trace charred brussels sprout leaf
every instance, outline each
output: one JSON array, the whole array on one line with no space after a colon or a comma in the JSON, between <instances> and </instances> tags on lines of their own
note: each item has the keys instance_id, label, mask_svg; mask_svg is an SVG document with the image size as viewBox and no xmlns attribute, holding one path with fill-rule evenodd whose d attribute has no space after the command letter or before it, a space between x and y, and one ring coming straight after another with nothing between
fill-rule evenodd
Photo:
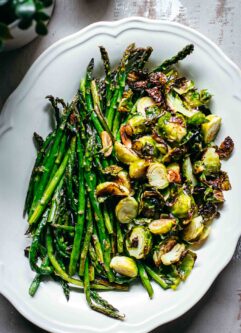
<instances>
[{"instance_id":1,"label":"charred brussels sprout leaf","mask_svg":"<svg viewBox=\"0 0 241 333\"><path fill-rule=\"evenodd\" d=\"M106 198L110 196L128 196L129 194L129 190L124 186L118 184L114 182L106 182L99 184L96 188L96 196L99 198Z\"/></svg>"},{"instance_id":2,"label":"charred brussels sprout leaf","mask_svg":"<svg viewBox=\"0 0 241 333\"><path fill-rule=\"evenodd\" d=\"M178 272L180 276L180 277L184 282L190 274L194 266L195 262L195 261L197 257L195 253L189 250L188 250L186 254L180 263L179 262L178 268Z\"/></svg>"},{"instance_id":3,"label":"charred brussels sprout leaf","mask_svg":"<svg viewBox=\"0 0 241 333\"><path fill-rule=\"evenodd\" d=\"M226 159L230 158L231 155L233 151L234 147L234 143L232 139L228 135L220 145L217 150L218 156L219 154L220 159Z\"/></svg>"}]
</instances>

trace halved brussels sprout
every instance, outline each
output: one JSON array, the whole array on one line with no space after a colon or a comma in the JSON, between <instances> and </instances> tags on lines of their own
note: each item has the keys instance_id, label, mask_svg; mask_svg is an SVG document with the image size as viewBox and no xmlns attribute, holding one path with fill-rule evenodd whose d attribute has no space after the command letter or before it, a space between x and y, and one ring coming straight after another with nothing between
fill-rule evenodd
<instances>
[{"instance_id":1,"label":"halved brussels sprout","mask_svg":"<svg viewBox=\"0 0 241 333\"><path fill-rule=\"evenodd\" d=\"M177 217L180 218L185 218L189 216L189 215L193 213L194 200L192 196L188 194L183 190L179 192L179 193L176 197L174 203L171 207L170 209L172 214Z\"/></svg>"},{"instance_id":2,"label":"halved brussels sprout","mask_svg":"<svg viewBox=\"0 0 241 333\"><path fill-rule=\"evenodd\" d=\"M156 145L156 141L149 135L146 135L135 140L132 145L132 148L138 152L139 152L144 156L153 156L157 157L159 152L159 151Z\"/></svg>"},{"instance_id":3,"label":"halved brussels sprout","mask_svg":"<svg viewBox=\"0 0 241 333\"><path fill-rule=\"evenodd\" d=\"M110 136L107 131L102 131L100 135L102 144L102 148L103 154L106 158L107 157L111 155L113 149L113 145L112 140Z\"/></svg>"},{"instance_id":4,"label":"halved brussels sprout","mask_svg":"<svg viewBox=\"0 0 241 333\"><path fill-rule=\"evenodd\" d=\"M144 117L146 117L146 109L150 107L150 106L154 106L155 104L154 100L150 97L143 97L139 99L138 98L137 105L137 112Z\"/></svg>"},{"instance_id":5,"label":"halved brussels sprout","mask_svg":"<svg viewBox=\"0 0 241 333\"><path fill-rule=\"evenodd\" d=\"M127 197L121 200L120 200L115 209L116 216L119 222L122 223L129 223L137 216L138 212L138 204L136 200L132 197Z\"/></svg>"},{"instance_id":6,"label":"halved brussels sprout","mask_svg":"<svg viewBox=\"0 0 241 333\"><path fill-rule=\"evenodd\" d=\"M109 196L128 196L130 192L129 191L126 187L118 184L114 182L103 182L105 183L100 183L96 188L96 195L98 198L103 197L101 198L105 198Z\"/></svg>"},{"instance_id":7,"label":"halved brussels sprout","mask_svg":"<svg viewBox=\"0 0 241 333\"><path fill-rule=\"evenodd\" d=\"M166 219L162 218L164 219L155 220L151 222L148 226L151 232L151 233L159 235L168 233L176 223L176 221L175 219L167 218Z\"/></svg>"},{"instance_id":8,"label":"halved brussels sprout","mask_svg":"<svg viewBox=\"0 0 241 333\"><path fill-rule=\"evenodd\" d=\"M167 266L172 264L175 263L179 262L186 249L185 245L177 243L170 251L162 255L161 258L162 263Z\"/></svg>"},{"instance_id":9,"label":"halved brussels sprout","mask_svg":"<svg viewBox=\"0 0 241 333\"><path fill-rule=\"evenodd\" d=\"M211 147L209 149L208 147L202 158L202 162L204 167L204 171L205 175L208 175L220 172L221 164L218 153L216 152L215 148Z\"/></svg>"},{"instance_id":10,"label":"halved brussels sprout","mask_svg":"<svg viewBox=\"0 0 241 333\"><path fill-rule=\"evenodd\" d=\"M148 228L147 228L143 226L137 226L132 228L126 240L126 247L129 254L131 256L137 259L141 259L146 257L149 253L151 249L152 245L152 236Z\"/></svg>"},{"instance_id":11,"label":"halved brussels sprout","mask_svg":"<svg viewBox=\"0 0 241 333\"><path fill-rule=\"evenodd\" d=\"M176 239L172 237L165 240L158 244L158 246L156 246L153 255L153 260L156 266L158 267L161 265L162 261L161 256L170 251L176 244L177 243Z\"/></svg>"},{"instance_id":12,"label":"halved brussels sprout","mask_svg":"<svg viewBox=\"0 0 241 333\"><path fill-rule=\"evenodd\" d=\"M159 118L158 123L158 127L159 131L163 134L166 139L171 142L181 142L182 139L186 136L187 132L186 122L184 118L181 114L175 114L175 116L171 116L173 115L167 111L164 115Z\"/></svg>"},{"instance_id":13,"label":"halved brussels sprout","mask_svg":"<svg viewBox=\"0 0 241 333\"><path fill-rule=\"evenodd\" d=\"M189 250L188 250L186 254L178 266L178 273L180 277L184 282L190 274L194 266L197 255L193 252Z\"/></svg>"},{"instance_id":14,"label":"halved brussels sprout","mask_svg":"<svg viewBox=\"0 0 241 333\"><path fill-rule=\"evenodd\" d=\"M201 234L204 228L203 220L202 216L197 216L192 219L190 223L186 226L185 227L183 231L183 239L186 241L195 241Z\"/></svg>"},{"instance_id":15,"label":"halved brussels sprout","mask_svg":"<svg viewBox=\"0 0 241 333\"><path fill-rule=\"evenodd\" d=\"M209 236L211 229L211 227L209 226L204 226L203 230L200 236L193 242L191 242L192 247L193 249L197 249L201 246L202 246Z\"/></svg>"},{"instance_id":16,"label":"halved brussels sprout","mask_svg":"<svg viewBox=\"0 0 241 333\"><path fill-rule=\"evenodd\" d=\"M129 190L130 193L131 191L131 184L129 176L127 171L123 170L122 170L116 175L115 180L115 182L118 184L123 186Z\"/></svg>"},{"instance_id":17,"label":"halved brussels sprout","mask_svg":"<svg viewBox=\"0 0 241 333\"><path fill-rule=\"evenodd\" d=\"M150 163L149 161L141 159L138 160L130 164L129 169L129 174L130 178L134 179L138 179L146 176L146 171Z\"/></svg>"},{"instance_id":18,"label":"halved brussels sprout","mask_svg":"<svg viewBox=\"0 0 241 333\"><path fill-rule=\"evenodd\" d=\"M134 116L130 119L128 120L127 125L129 125L131 127L132 131L132 135L136 135L138 134L145 133L147 129L146 126L146 119L145 117L140 115L135 115L137 116Z\"/></svg>"},{"instance_id":19,"label":"halved brussels sprout","mask_svg":"<svg viewBox=\"0 0 241 333\"><path fill-rule=\"evenodd\" d=\"M169 164L166 169L167 169L167 177L170 183L180 183L181 181L181 175L180 168L179 164L174 162L174 163Z\"/></svg>"},{"instance_id":20,"label":"halved brussels sprout","mask_svg":"<svg viewBox=\"0 0 241 333\"><path fill-rule=\"evenodd\" d=\"M192 184L193 187L197 185L197 181L193 173L193 169L192 164L190 158L191 157L186 157L183 162L182 171L183 171L183 175L188 182Z\"/></svg>"},{"instance_id":21,"label":"halved brussels sprout","mask_svg":"<svg viewBox=\"0 0 241 333\"><path fill-rule=\"evenodd\" d=\"M116 141L114 145L116 156L118 159L120 161L125 164L131 164L131 163L136 161L140 159L139 158L137 154L132 150L126 147L122 144L120 142Z\"/></svg>"},{"instance_id":22,"label":"halved brussels sprout","mask_svg":"<svg viewBox=\"0 0 241 333\"><path fill-rule=\"evenodd\" d=\"M132 278L136 277L138 274L138 269L136 264L134 260L131 258L124 256L116 256L111 259L110 266L114 271L122 275Z\"/></svg>"},{"instance_id":23,"label":"halved brussels sprout","mask_svg":"<svg viewBox=\"0 0 241 333\"><path fill-rule=\"evenodd\" d=\"M215 138L220 128L221 124L221 117L211 114L207 116L206 115L206 120L209 121L201 125L201 129L205 143L209 143L213 141Z\"/></svg>"},{"instance_id":24,"label":"halved brussels sprout","mask_svg":"<svg viewBox=\"0 0 241 333\"><path fill-rule=\"evenodd\" d=\"M159 189L163 189L167 187L168 187L169 183L167 175L167 171L165 166L161 163L155 162L153 163L151 163L147 171L147 177L150 185L155 187Z\"/></svg>"},{"instance_id":25,"label":"halved brussels sprout","mask_svg":"<svg viewBox=\"0 0 241 333\"><path fill-rule=\"evenodd\" d=\"M157 191L144 191L141 196L141 198L139 208L139 214L141 214L147 218L159 218L160 214L160 210L162 206L163 203L161 194Z\"/></svg>"},{"instance_id":26,"label":"halved brussels sprout","mask_svg":"<svg viewBox=\"0 0 241 333\"><path fill-rule=\"evenodd\" d=\"M151 106L146 109L146 116L148 120L150 120L158 117L161 113L161 108L159 106L155 105L153 106Z\"/></svg>"},{"instance_id":27,"label":"halved brussels sprout","mask_svg":"<svg viewBox=\"0 0 241 333\"><path fill-rule=\"evenodd\" d=\"M190 90L185 94L183 96L185 100L185 105L186 105L191 108L196 108L202 105L208 104L212 96L206 89L204 89L199 92L197 90L193 89L194 90Z\"/></svg>"},{"instance_id":28,"label":"halved brussels sprout","mask_svg":"<svg viewBox=\"0 0 241 333\"><path fill-rule=\"evenodd\" d=\"M176 79L173 88L176 92L180 95L187 93L189 90L194 88L194 82L192 80L188 80L184 77L183 77Z\"/></svg>"}]
</instances>

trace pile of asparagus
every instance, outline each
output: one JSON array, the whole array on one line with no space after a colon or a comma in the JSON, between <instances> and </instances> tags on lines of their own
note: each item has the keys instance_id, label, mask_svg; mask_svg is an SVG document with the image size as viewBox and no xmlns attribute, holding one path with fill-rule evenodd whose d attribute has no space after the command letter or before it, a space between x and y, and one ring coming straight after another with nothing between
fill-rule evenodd
<instances>
[{"instance_id":1,"label":"pile of asparagus","mask_svg":"<svg viewBox=\"0 0 241 333\"><path fill-rule=\"evenodd\" d=\"M167 138L167 130L157 135L154 129L158 121L160 131L166 123L160 121L164 111L171 109L166 105L172 85L179 79L179 91L188 82L176 76L171 67L193 51L193 45L189 45L171 59L167 60L150 73L144 68L152 52L152 47L138 48L132 44L127 47L117 68L112 70L106 48L100 47L101 56L103 60L105 75L103 79L93 79L94 58L88 65L85 78L81 81L79 90L70 104L66 104L62 99L47 96L53 107L57 127L43 140L38 134L34 134L38 152L30 180L25 205L25 211L28 215L29 228L27 232L32 238L32 243L25 251L29 259L31 269L37 273L29 289L30 296L34 296L41 282L49 276L61 284L66 298L69 299L70 286L74 285L84 290L87 302L92 309L114 318L122 320L125 316L100 296L96 290L127 290L133 281L140 278L150 297L154 294L149 278L154 280L164 289L171 288L175 289L180 282L186 279L194 264L196 255L187 248L193 238L180 236L183 221L191 220L198 215L194 208L194 196L200 188L200 180L196 183L195 177L190 170L190 160L184 147L197 133L181 135L180 129L175 128L171 139ZM178 156L185 159L186 166L185 191L176 165L170 163L178 160ZM206 122L204 113L196 107L190 121L191 126L200 126ZM204 215L210 219L217 215L216 205L210 200L208 206L200 205ZM146 138L145 149L139 150L142 134L152 132L152 137ZM192 223L199 224L199 235L204 239L207 235L207 228L202 229L200 219ZM203 111L209 97L203 93ZM163 205L164 200L166 207L172 207L171 213L167 214ZM177 125L184 119L181 115L174 120ZM142 116L148 109L153 117ZM205 171L201 178L206 185L209 180L204 177ZM163 165L169 163L167 171ZM182 211L176 206L181 203ZM129 168L129 174L125 169L127 164ZM175 196L176 202L170 201Z\"/></svg>"}]
</instances>

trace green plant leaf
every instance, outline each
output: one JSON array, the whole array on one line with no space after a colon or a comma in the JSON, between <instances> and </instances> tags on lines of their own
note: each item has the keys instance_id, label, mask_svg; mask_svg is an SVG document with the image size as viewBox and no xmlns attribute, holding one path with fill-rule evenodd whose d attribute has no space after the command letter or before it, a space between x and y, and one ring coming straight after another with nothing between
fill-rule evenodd
<instances>
[{"instance_id":1,"label":"green plant leaf","mask_svg":"<svg viewBox=\"0 0 241 333\"><path fill-rule=\"evenodd\" d=\"M10 32L8 26L3 23L0 22L0 39L5 40L10 39L14 38L13 37Z\"/></svg>"},{"instance_id":2,"label":"green plant leaf","mask_svg":"<svg viewBox=\"0 0 241 333\"><path fill-rule=\"evenodd\" d=\"M42 2L44 7L48 7L52 5L53 4L53 0L41 0L41 2Z\"/></svg>"},{"instance_id":3,"label":"green plant leaf","mask_svg":"<svg viewBox=\"0 0 241 333\"><path fill-rule=\"evenodd\" d=\"M38 21L36 25L36 28L35 29L37 34L42 35L46 35L48 32L46 25L45 26L44 22L40 21Z\"/></svg>"},{"instance_id":4,"label":"green plant leaf","mask_svg":"<svg viewBox=\"0 0 241 333\"><path fill-rule=\"evenodd\" d=\"M10 0L0 0L0 6L7 4L9 1Z\"/></svg>"},{"instance_id":5,"label":"green plant leaf","mask_svg":"<svg viewBox=\"0 0 241 333\"><path fill-rule=\"evenodd\" d=\"M23 1L17 0L19 1L16 1L15 9L15 13L17 17L24 19L28 19L32 18L36 11L36 7L35 4L33 0L27 0Z\"/></svg>"},{"instance_id":6,"label":"green plant leaf","mask_svg":"<svg viewBox=\"0 0 241 333\"><path fill-rule=\"evenodd\" d=\"M18 27L23 30L27 30L32 24L32 19L23 19L19 22Z\"/></svg>"},{"instance_id":7,"label":"green plant leaf","mask_svg":"<svg viewBox=\"0 0 241 333\"><path fill-rule=\"evenodd\" d=\"M34 19L37 21L48 21L50 17L45 13L43 12L36 12L34 16Z\"/></svg>"}]
</instances>

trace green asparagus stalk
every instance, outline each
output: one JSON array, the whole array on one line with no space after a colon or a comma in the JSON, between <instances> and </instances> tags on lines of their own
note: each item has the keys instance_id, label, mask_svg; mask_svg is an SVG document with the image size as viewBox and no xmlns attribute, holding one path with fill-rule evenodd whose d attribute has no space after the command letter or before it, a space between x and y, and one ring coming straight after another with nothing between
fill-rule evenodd
<instances>
[{"instance_id":1,"label":"green asparagus stalk","mask_svg":"<svg viewBox=\"0 0 241 333\"><path fill-rule=\"evenodd\" d=\"M154 297L153 296L154 291L153 290L152 286L149 279L144 267L140 261L137 263L138 267L138 272L141 279L142 283L144 287L147 291L150 298Z\"/></svg>"},{"instance_id":2,"label":"green asparagus stalk","mask_svg":"<svg viewBox=\"0 0 241 333\"><path fill-rule=\"evenodd\" d=\"M89 248L90 240L91 242L91 237L93 230L93 219L90 202L88 200L87 207L87 223L85 236L83 245L82 250L80 256L79 274L80 276L84 276L85 264L85 260L86 260Z\"/></svg>"},{"instance_id":3,"label":"green asparagus stalk","mask_svg":"<svg viewBox=\"0 0 241 333\"><path fill-rule=\"evenodd\" d=\"M156 282L164 289L168 289L169 287L167 283L153 270L149 267L150 266L144 265L145 269L151 278Z\"/></svg>"},{"instance_id":4,"label":"green asparagus stalk","mask_svg":"<svg viewBox=\"0 0 241 333\"><path fill-rule=\"evenodd\" d=\"M104 308L103 303L102 301L102 306L98 306L92 302L91 295L90 283L89 278L89 268L88 257L85 263L84 283L84 290L86 297L87 302L90 307L95 311L102 313L108 316L117 319L122 320L124 319L124 315L121 314L115 310L115 311L110 309L106 304Z\"/></svg>"},{"instance_id":5,"label":"green asparagus stalk","mask_svg":"<svg viewBox=\"0 0 241 333\"><path fill-rule=\"evenodd\" d=\"M77 151L78 155L79 171L79 188L78 205L78 209L77 222L75 228L75 235L74 239L73 248L71 254L70 262L69 267L69 273L72 277L76 272L77 262L78 262L81 243L82 236L83 232L85 217L85 207L86 203L85 188L84 176L83 161L84 154L79 135L77 137Z\"/></svg>"},{"instance_id":6,"label":"green asparagus stalk","mask_svg":"<svg viewBox=\"0 0 241 333\"><path fill-rule=\"evenodd\" d=\"M38 202L31 216L30 215L29 224L31 225L37 222L42 214L49 201L50 201L55 189L62 177L65 171L68 161L70 153L70 149L69 149L66 154L61 164L50 183L44 192L42 197ZM72 138L72 142L76 140L76 138Z\"/></svg>"},{"instance_id":7,"label":"green asparagus stalk","mask_svg":"<svg viewBox=\"0 0 241 333\"><path fill-rule=\"evenodd\" d=\"M171 58L164 61L160 66L156 67L153 71L154 72L162 71L168 68L169 66L173 65L182 60L192 53L194 49L194 45L192 44L190 44L186 46L174 56Z\"/></svg>"},{"instance_id":8,"label":"green asparagus stalk","mask_svg":"<svg viewBox=\"0 0 241 333\"><path fill-rule=\"evenodd\" d=\"M37 182L39 178L39 174L38 172L39 166L43 158L46 153L46 151L49 146L54 139L56 135L56 131L53 131L53 132L49 134L43 144L41 149L38 152L34 167L30 178L27 195L26 197L24 209L24 216L27 212L29 214L32 202L34 195L34 186L36 182Z\"/></svg>"}]
</instances>

